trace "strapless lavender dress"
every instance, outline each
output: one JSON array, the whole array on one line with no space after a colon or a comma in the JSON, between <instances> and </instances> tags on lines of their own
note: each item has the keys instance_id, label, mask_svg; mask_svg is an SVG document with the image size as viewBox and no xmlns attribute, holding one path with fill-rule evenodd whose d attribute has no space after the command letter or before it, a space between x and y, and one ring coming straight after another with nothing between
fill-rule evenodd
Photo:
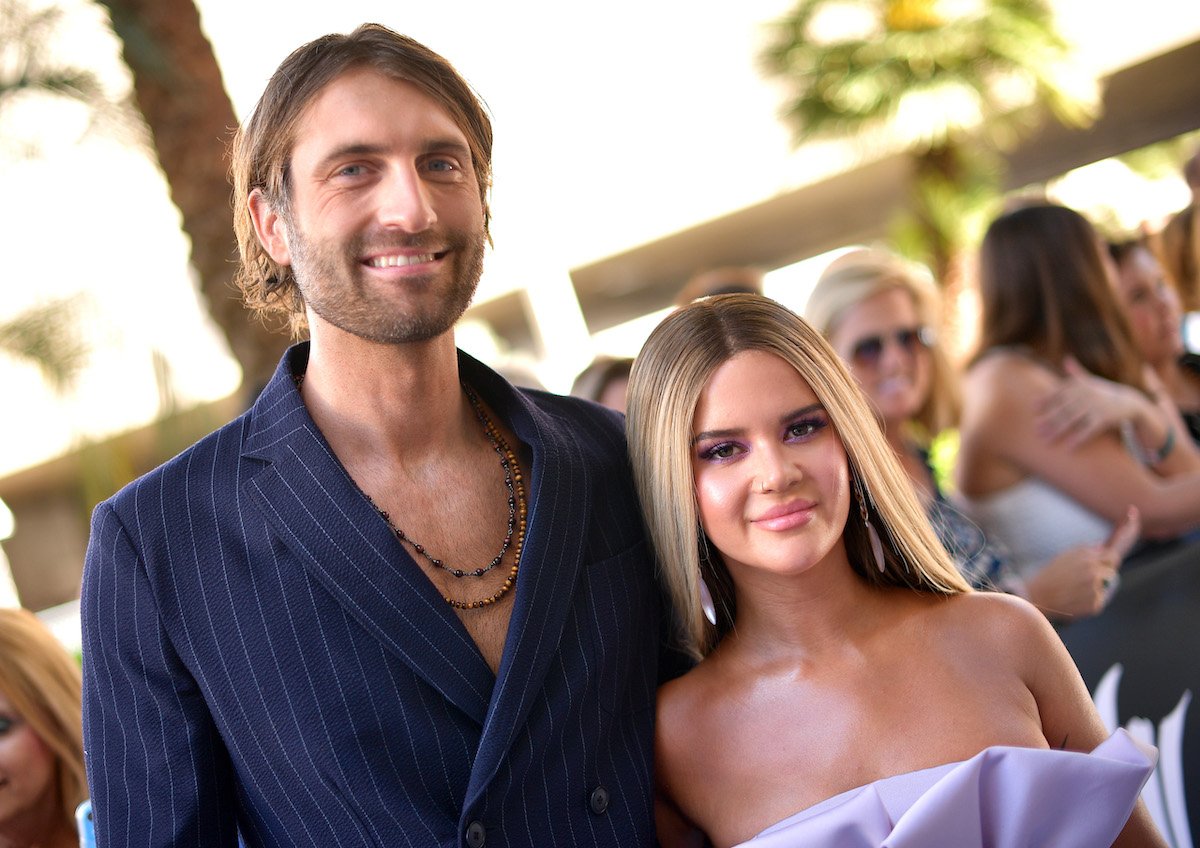
<instances>
[{"instance_id":1,"label":"strapless lavender dress","mask_svg":"<svg viewBox=\"0 0 1200 848\"><path fill-rule=\"evenodd\" d=\"M996 746L989 748L967 761L894 776L839 794L773 825L742 845L752 848L1025 848L1029 846L1053 846L1057 848L1100 848L1111 845L1124 826L1157 760L1157 750L1137 741L1120 729L1090 753Z\"/></svg>"}]
</instances>

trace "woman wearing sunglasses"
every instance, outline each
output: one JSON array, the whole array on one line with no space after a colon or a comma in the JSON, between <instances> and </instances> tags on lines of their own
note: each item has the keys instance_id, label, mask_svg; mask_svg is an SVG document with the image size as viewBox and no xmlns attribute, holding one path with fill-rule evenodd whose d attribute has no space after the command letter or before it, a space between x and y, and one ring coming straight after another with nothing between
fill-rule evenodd
<instances>
[{"instance_id":1,"label":"woman wearing sunglasses","mask_svg":"<svg viewBox=\"0 0 1200 848\"><path fill-rule=\"evenodd\" d=\"M958 377L931 329L940 323L940 299L928 270L881 249L861 248L842 255L825 270L810 296L805 315L828 339L849 367L878 414L887 439L913 485L938 536L965 577L975 588L992 588L1024 595L1053 620L1093 615L1103 607L1121 560L1139 533L1136 515L1124 520L1122 532L1107 544L1076 546L1059 554L1043 569L1023 580L1028 569L951 504L939 487L928 458L931 438L957 423L959 407Z\"/></svg>"},{"instance_id":2,"label":"woman wearing sunglasses","mask_svg":"<svg viewBox=\"0 0 1200 848\"><path fill-rule=\"evenodd\" d=\"M1142 363L1114 291L1114 272L1105 247L1085 218L1066 207L1043 203L1022 207L1001 216L990 225L980 249L981 332L979 349L966 372L956 482L973 518L1010 549L1029 580L1063 551L1082 545L1102 544L1135 506L1147 538L1177 538L1200 526L1200 466L1190 441L1175 422L1143 415L1102 430L1088 440L1046 438L1047 398L1056 415L1088 423L1091 414L1073 407L1089 393L1072 390L1100 376L1129 394L1149 398Z\"/></svg>"}]
</instances>

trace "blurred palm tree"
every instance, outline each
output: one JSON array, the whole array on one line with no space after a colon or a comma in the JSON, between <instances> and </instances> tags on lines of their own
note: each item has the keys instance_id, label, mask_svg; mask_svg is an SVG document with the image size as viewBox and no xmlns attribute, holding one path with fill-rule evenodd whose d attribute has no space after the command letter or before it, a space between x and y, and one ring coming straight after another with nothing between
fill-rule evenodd
<instances>
[{"instance_id":1,"label":"blurred palm tree","mask_svg":"<svg viewBox=\"0 0 1200 848\"><path fill-rule=\"evenodd\" d=\"M101 126L110 131L126 132L136 126L135 114L127 99L110 92L92 71L76 66L53 49L63 27L63 11L55 6L33 9L23 0L0 0L0 115L6 116L33 102L42 108L47 101L82 106L84 131ZM25 138L13 125L5 125L5 132L0 132L0 143L8 153L23 157L32 157L41 154L44 135L28 134Z\"/></svg>"},{"instance_id":2,"label":"blurred palm tree","mask_svg":"<svg viewBox=\"0 0 1200 848\"><path fill-rule=\"evenodd\" d=\"M961 251L977 239L999 193L1003 169L999 152L1011 146L1049 114L1068 125L1085 126L1095 118L1099 100L1095 82L1071 67L1071 49L1056 30L1050 3L1043 0L800 0L788 15L770 24L771 36L759 59L765 72L784 84L787 100L781 116L792 131L795 145L815 139L850 140L866 151L900 147L912 153L914 178L909 207L895 225L894 239L898 248L931 266L943 287L957 288Z\"/></svg>"},{"instance_id":3,"label":"blurred palm tree","mask_svg":"<svg viewBox=\"0 0 1200 848\"><path fill-rule=\"evenodd\" d=\"M28 309L11 318L0 323L0 352L13 358L26 361L38 367L52 388L60 392L69 388L86 360L86 348L79 335L76 311L79 303L78 296L43 303Z\"/></svg>"},{"instance_id":4,"label":"blurred palm tree","mask_svg":"<svg viewBox=\"0 0 1200 848\"><path fill-rule=\"evenodd\" d=\"M243 392L249 402L270 376L288 339L279 328L266 328L245 309L232 282L237 253L232 221L227 145L238 123L211 45L202 28L199 13L193 0L98 0L109 12L113 30L122 42L122 55L133 75L135 100L150 132L152 144L191 243L191 261L198 274L201 293L212 318L222 331L243 372Z\"/></svg>"},{"instance_id":5,"label":"blurred palm tree","mask_svg":"<svg viewBox=\"0 0 1200 848\"><path fill-rule=\"evenodd\" d=\"M131 104L107 90L94 73L62 60L52 49L63 22L63 11L55 6L35 9L18 0L0 0L0 119L6 120L0 133L0 151L22 159L40 155L44 138L34 133L23 133L6 119L28 105L49 102L82 107L84 132L99 127L123 133L133 126ZM53 390L63 392L69 388L86 360L87 350L79 332L78 309L82 299L78 296L41 302L0 323L0 353L37 366Z\"/></svg>"}]
</instances>

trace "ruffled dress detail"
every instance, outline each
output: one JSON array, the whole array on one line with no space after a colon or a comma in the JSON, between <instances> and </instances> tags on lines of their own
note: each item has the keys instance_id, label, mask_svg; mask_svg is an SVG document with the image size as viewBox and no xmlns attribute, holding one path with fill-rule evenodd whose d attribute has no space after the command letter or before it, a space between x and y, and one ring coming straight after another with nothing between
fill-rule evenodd
<instances>
[{"instance_id":1,"label":"ruffled dress detail","mask_svg":"<svg viewBox=\"0 0 1200 848\"><path fill-rule=\"evenodd\" d=\"M1068 751L997 746L988 748L969 760L890 777L838 795L783 820L740 845L755 848L1013 848L1052 846L1059 848L1100 848L1111 845L1123 828L1157 760L1157 749L1136 741L1121 728L1089 754Z\"/></svg>"}]
</instances>

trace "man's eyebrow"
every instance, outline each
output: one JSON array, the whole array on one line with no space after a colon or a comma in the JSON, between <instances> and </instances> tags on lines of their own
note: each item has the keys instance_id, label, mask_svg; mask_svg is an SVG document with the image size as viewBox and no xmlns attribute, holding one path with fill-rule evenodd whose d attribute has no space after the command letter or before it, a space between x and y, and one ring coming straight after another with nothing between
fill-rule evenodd
<instances>
[{"instance_id":1,"label":"man's eyebrow","mask_svg":"<svg viewBox=\"0 0 1200 848\"><path fill-rule=\"evenodd\" d=\"M458 139L450 138L444 139L435 139L431 140L424 145L424 153L452 153L461 157L468 161L472 161L472 153L470 147L464 142Z\"/></svg>"},{"instance_id":2,"label":"man's eyebrow","mask_svg":"<svg viewBox=\"0 0 1200 848\"><path fill-rule=\"evenodd\" d=\"M377 145L362 143L351 143L334 148L316 162L313 166L313 170L317 172L323 171L339 160L356 156L373 155L380 155L384 149L381 145Z\"/></svg>"},{"instance_id":3,"label":"man's eyebrow","mask_svg":"<svg viewBox=\"0 0 1200 848\"><path fill-rule=\"evenodd\" d=\"M313 169L317 172L323 171L341 159L350 158L357 156L373 156L386 154L387 148L383 145L357 142L342 145L331 150L314 164ZM436 138L428 141L422 146L422 155L437 153L453 154L462 158L469 163L473 160L470 147L462 141L454 138Z\"/></svg>"}]
</instances>

